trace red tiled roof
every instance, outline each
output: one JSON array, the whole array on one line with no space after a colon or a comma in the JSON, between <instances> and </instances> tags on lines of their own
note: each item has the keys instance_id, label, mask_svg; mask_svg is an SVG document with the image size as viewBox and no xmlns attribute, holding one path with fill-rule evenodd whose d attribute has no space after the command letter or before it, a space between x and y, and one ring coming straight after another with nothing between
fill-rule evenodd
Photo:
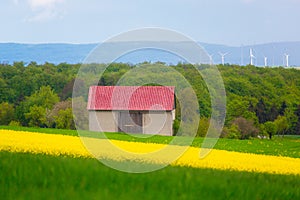
<instances>
[{"instance_id":1,"label":"red tiled roof","mask_svg":"<svg viewBox=\"0 0 300 200\"><path fill-rule=\"evenodd\" d=\"M174 109L174 91L175 87L171 86L91 86L89 90L88 104L87 109L90 110L165 110L169 111Z\"/></svg>"}]
</instances>

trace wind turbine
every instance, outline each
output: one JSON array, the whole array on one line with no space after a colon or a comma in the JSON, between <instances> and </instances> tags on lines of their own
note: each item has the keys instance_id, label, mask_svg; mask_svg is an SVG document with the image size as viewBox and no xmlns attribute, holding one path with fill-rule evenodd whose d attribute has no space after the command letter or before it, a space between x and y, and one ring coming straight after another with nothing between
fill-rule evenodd
<instances>
[{"instance_id":1,"label":"wind turbine","mask_svg":"<svg viewBox=\"0 0 300 200\"><path fill-rule=\"evenodd\" d=\"M209 55L208 54L210 61L210 65L213 65L213 54Z\"/></svg>"},{"instance_id":2,"label":"wind turbine","mask_svg":"<svg viewBox=\"0 0 300 200\"><path fill-rule=\"evenodd\" d=\"M289 67L289 56L291 56L285 53L284 55L286 59L286 67Z\"/></svg>"},{"instance_id":3,"label":"wind turbine","mask_svg":"<svg viewBox=\"0 0 300 200\"><path fill-rule=\"evenodd\" d=\"M219 52L220 55L222 60L222 65L226 64L225 63L225 56L229 53L223 53Z\"/></svg>"},{"instance_id":4,"label":"wind turbine","mask_svg":"<svg viewBox=\"0 0 300 200\"><path fill-rule=\"evenodd\" d=\"M253 51L251 47L250 49L250 65L253 65L253 59L256 57L253 55Z\"/></svg>"},{"instance_id":5,"label":"wind turbine","mask_svg":"<svg viewBox=\"0 0 300 200\"><path fill-rule=\"evenodd\" d=\"M268 65L268 57L264 56L264 66L267 67Z\"/></svg>"}]
</instances>

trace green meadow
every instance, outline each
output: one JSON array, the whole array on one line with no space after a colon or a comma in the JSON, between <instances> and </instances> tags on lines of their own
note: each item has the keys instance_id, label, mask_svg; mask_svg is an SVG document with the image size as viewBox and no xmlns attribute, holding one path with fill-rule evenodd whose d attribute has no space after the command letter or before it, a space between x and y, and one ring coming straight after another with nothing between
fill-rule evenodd
<instances>
[{"instance_id":1,"label":"green meadow","mask_svg":"<svg viewBox=\"0 0 300 200\"><path fill-rule=\"evenodd\" d=\"M103 165L95 159L82 159L67 157L55 157L38 154L36 155L22 153L0 152L1 165L0 166L0 198L3 199L300 199L300 188L299 186L300 176L292 175L279 175L255 173L244 172L224 171L208 169L198 169L178 167L167 167L159 171L143 174L132 174L120 172Z\"/></svg>"},{"instance_id":2,"label":"green meadow","mask_svg":"<svg viewBox=\"0 0 300 200\"><path fill-rule=\"evenodd\" d=\"M0 155L0 199L281 199L300 199L300 175L280 175L264 173L243 172L207 169L198 169L186 167L167 167L154 172L139 174L124 173L107 167L95 159L87 158L76 158L65 156L58 157L41 154L17 153L2 151ZM214 149L253 153L300 158L299 152L300 142L299 137L286 137L269 140L265 139L241 140L219 139ZM118 133L106 133L107 137L117 140L162 143L168 143L173 137L154 136L150 138L140 138ZM53 134L60 134L77 136L77 131L66 130L34 128L1 126L0 129L6 129ZM192 145L200 147L204 138L196 138ZM96 134L90 131L89 134Z\"/></svg>"}]
</instances>

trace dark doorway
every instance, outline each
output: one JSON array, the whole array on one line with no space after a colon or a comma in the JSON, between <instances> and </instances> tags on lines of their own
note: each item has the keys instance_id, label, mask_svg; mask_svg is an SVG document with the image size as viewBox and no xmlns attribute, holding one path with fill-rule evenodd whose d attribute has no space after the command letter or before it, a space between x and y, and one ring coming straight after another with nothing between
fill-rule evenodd
<instances>
[{"instance_id":1,"label":"dark doorway","mask_svg":"<svg viewBox=\"0 0 300 200\"><path fill-rule=\"evenodd\" d=\"M141 112L133 111L129 111L124 112L120 112L119 114L118 125L118 130L119 132L134 133L143 133L143 131L142 124L143 126L142 114Z\"/></svg>"}]
</instances>

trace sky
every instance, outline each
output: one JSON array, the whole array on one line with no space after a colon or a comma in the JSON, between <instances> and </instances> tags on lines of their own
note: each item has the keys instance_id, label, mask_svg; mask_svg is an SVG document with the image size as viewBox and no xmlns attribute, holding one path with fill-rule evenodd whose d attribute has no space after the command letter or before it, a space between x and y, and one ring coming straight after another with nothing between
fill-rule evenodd
<instances>
[{"instance_id":1,"label":"sky","mask_svg":"<svg viewBox=\"0 0 300 200\"><path fill-rule=\"evenodd\" d=\"M0 0L0 22L1 26L0 37L0 42L33 43L99 43L116 35L130 30L147 27L157 27L170 29L186 35L196 41L217 44L222 44L231 46L252 45L272 42L295 41L300 41L300 0L150 0L30 0Z\"/></svg>"}]
</instances>

